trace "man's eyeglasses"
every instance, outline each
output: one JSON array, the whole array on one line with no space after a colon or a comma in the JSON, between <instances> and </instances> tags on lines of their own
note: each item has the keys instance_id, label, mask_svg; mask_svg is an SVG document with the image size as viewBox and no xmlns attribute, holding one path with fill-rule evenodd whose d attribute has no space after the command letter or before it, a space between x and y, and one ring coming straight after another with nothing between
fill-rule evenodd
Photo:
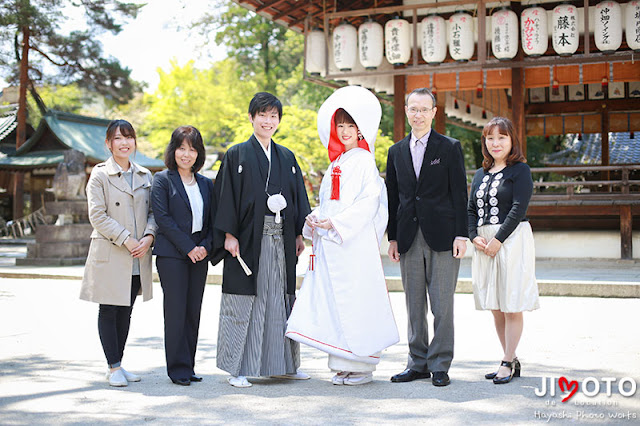
<instances>
[{"instance_id":1,"label":"man's eyeglasses","mask_svg":"<svg viewBox=\"0 0 640 426\"><path fill-rule=\"evenodd\" d=\"M413 107L408 109L408 113L412 115L417 115L415 114L420 113L423 115L425 115L430 112L434 108L424 108L420 109L414 108Z\"/></svg>"}]
</instances>

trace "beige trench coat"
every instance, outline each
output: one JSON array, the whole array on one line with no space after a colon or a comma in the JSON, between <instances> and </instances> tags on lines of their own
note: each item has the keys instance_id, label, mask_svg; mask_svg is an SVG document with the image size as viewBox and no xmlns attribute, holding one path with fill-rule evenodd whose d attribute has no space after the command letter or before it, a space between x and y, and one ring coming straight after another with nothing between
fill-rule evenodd
<instances>
[{"instance_id":1,"label":"beige trench coat","mask_svg":"<svg viewBox=\"0 0 640 426\"><path fill-rule=\"evenodd\" d=\"M89 219L94 229L91 235L91 243L85 267L80 299L103 304L125 306L130 306L131 282L133 258L123 243L128 236L139 239L146 235L156 236L156 224L151 210L150 195L152 183L152 175L150 171L132 162L133 174L133 186L129 186L114 160L111 156L107 161L96 165L92 172L87 185L87 191ZM151 247L140 261L140 270L141 290L144 302L152 298L152 252ZM137 231L137 235L133 235L134 231L134 216Z\"/></svg>"}]
</instances>

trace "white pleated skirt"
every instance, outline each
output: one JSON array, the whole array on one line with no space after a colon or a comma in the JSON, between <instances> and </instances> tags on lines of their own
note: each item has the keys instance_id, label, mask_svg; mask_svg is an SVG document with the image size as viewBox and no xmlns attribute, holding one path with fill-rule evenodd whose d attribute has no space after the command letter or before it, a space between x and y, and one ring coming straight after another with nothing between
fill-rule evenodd
<instances>
[{"instance_id":1,"label":"white pleated skirt","mask_svg":"<svg viewBox=\"0 0 640 426\"><path fill-rule=\"evenodd\" d=\"M535 276L535 251L533 235L529 222L521 222L505 241L495 257L491 257L478 250L474 251L472 263L472 283L476 309L481 310L497 310L509 313L535 310L539 308L539 299L538 288ZM500 228L500 224L486 225L478 227L478 235L485 238L487 242L493 238Z\"/></svg>"}]
</instances>

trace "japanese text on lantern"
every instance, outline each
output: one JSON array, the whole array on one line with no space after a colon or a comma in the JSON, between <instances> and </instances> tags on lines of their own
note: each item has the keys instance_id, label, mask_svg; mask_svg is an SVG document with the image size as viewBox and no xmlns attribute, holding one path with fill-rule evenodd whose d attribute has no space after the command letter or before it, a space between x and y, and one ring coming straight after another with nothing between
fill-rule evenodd
<instances>
[{"instance_id":1,"label":"japanese text on lantern","mask_svg":"<svg viewBox=\"0 0 640 426\"><path fill-rule=\"evenodd\" d=\"M610 9L606 7L604 7L600 12L600 19L602 23L602 43L605 44L609 44L609 28L610 14L609 16Z\"/></svg>"},{"instance_id":2,"label":"japanese text on lantern","mask_svg":"<svg viewBox=\"0 0 640 426\"><path fill-rule=\"evenodd\" d=\"M558 44L562 46L571 45L573 40L575 36L576 28L576 17L573 12L574 12L573 8L567 8L566 11L571 15L561 15L557 17L556 22L556 28L561 31L558 42Z\"/></svg>"},{"instance_id":3,"label":"japanese text on lantern","mask_svg":"<svg viewBox=\"0 0 640 426\"><path fill-rule=\"evenodd\" d=\"M341 60L342 52L342 48L341 50L342 45L341 40L342 38L340 34L335 34L334 37L334 58L337 63Z\"/></svg>"},{"instance_id":4,"label":"japanese text on lantern","mask_svg":"<svg viewBox=\"0 0 640 426\"><path fill-rule=\"evenodd\" d=\"M425 42L427 46L427 53L429 57L433 56L435 53L435 47L434 43L435 37L435 27L433 22L429 22L427 26Z\"/></svg>"},{"instance_id":5,"label":"japanese text on lantern","mask_svg":"<svg viewBox=\"0 0 640 426\"><path fill-rule=\"evenodd\" d=\"M394 60L398 60L401 58L399 40L399 29L397 28L392 28L391 33L392 33L391 54L391 59Z\"/></svg>"},{"instance_id":6,"label":"japanese text on lantern","mask_svg":"<svg viewBox=\"0 0 640 426\"><path fill-rule=\"evenodd\" d=\"M367 55L368 51L368 43L367 45L368 37L368 28L363 28L361 33L360 42L361 49L360 52L361 57L361 61L367 61L368 59Z\"/></svg>"},{"instance_id":7,"label":"japanese text on lantern","mask_svg":"<svg viewBox=\"0 0 640 426\"><path fill-rule=\"evenodd\" d=\"M526 48L529 50L533 50L533 43L536 42L537 44L539 37L540 21L537 17L533 19L531 17L527 17L523 24L524 28L524 36ZM533 13L537 15L537 10Z\"/></svg>"},{"instance_id":8,"label":"japanese text on lantern","mask_svg":"<svg viewBox=\"0 0 640 426\"><path fill-rule=\"evenodd\" d=\"M461 45L460 41L461 39L461 28L459 24L455 23L453 27L452 36L452 44L454 47L454 53L456 54L460 54L461 52Z\"/></svg>"}]
</instances>

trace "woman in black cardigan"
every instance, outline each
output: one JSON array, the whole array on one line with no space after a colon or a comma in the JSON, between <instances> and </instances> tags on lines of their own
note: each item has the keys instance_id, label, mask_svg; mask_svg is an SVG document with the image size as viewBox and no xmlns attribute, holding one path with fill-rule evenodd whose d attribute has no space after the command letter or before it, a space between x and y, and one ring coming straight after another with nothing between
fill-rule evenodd
<instances>
[{"instance_id":1,"label":"woman in black cardigan","mask_svg":"<svg viewBox=\"0 0 640 426\"><path fill-rule=\"evenodd\" d=\"M156 264L164 294L165 348L168 375L175 384L186 386L202 380L194 371L201 308L208 267L208 258L212 248L212 233L211 218L213 187L211 180L197 173L204 164L205 150L200 132L193 126L181 126L174 131L164 157L168 169L155 175L152 191L152 207L158 226L158 232L153 252L156 256Z\"/></svg>"},{"instance_id":2,"label":"woman in black cardigan","mask_svg":"<svg viewBox=\"0 0 640 426\"><path fill-rule=\"evenodd\" d=\"M472 183L468 207L468 220L469 236L475 247L472 265L472 278L476 309L492 310L497 333L504 351L504 355L498 371L484 375L496 384L508 383L514 377L520 376L521 365L515 354L522 333L523 325L523 312L539 308L538 291L535 275L535 254L532 230L525 214L533 191L533 183L530 170L515 134L512 122L507 118L495 117L484 126L482 138L483 167L477 170Z\"/></svg>"}]
</instances>

